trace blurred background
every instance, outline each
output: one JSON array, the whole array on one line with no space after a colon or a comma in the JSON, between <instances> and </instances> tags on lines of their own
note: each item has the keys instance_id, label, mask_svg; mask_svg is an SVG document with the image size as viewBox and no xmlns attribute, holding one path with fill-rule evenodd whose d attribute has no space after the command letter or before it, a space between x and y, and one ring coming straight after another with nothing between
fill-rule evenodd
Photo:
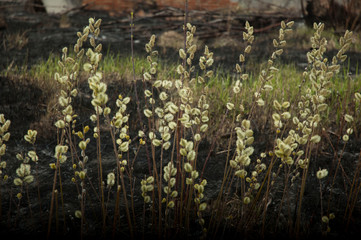
<instances>
[{"instance_id":1,"label":"blurred background","mask_svg":"<svg viewBox=\"0 0 361 240\"><path fill-rule=\"evenodd\" d=\"M341 27L356 31L360 26L361 0L190 0L188 6L190 10L210 11L219 10L227 10L236 11L240 13L257 15L259 17L264 17L272 14L276 14L296 18L303 17L307 22L320 21L330 21L334 27ZM112 15L120 15L131 11L135 11L168 7L184 9L184 0L0 0L2 13L24 9L35 12L45 12L49 14L63 14L76 9L99 10L107 11Z\"/></svg>"}]
</instances>

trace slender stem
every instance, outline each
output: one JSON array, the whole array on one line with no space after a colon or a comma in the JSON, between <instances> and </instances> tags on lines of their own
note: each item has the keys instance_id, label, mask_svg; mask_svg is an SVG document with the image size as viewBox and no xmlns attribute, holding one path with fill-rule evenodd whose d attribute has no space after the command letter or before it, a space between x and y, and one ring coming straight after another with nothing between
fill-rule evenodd
<instances>
[{"instance_id":1,"label":"slender stem","mask_svg":"<svg viewBox=\"0 0 361 240\"><path fill-rule=\"evenodd\" d=\"M63 221L64 219L63 224L63 229L65 233L66 227L65 211L64 204L63 190L62 181L61 175L61 171L60 167L58 172L59 176L59 185L60 193L61 203L62 209Z\"/></svg>"},{"instance_id":2,"label":"slender stem","mask_svg":"<svg viewBox=\"0 0 361 240\"><path fill-rule=\"evenodd\" d=\"M104 194L103 175L102 164L101 145L100 125L99 107L98 105L96 110L97 122L97 135L98 133L97 140L97 147L98 163L99 183L99 187L101 194L101 208L102 216L103 232L105 231L106 221L106 216L104 198Z\"/></svg>"},{"instance_id":3,"label":"slender stem","mask_svg":"<svg viewBox=\"0 0 361 240\"><path fill-rule=\"evenodd\" d=\"M123 192L123 196L124 200L126 213L127 217L130 234L133 240L134 236L133 227L129 210L128 203L127 194L125 186L123 170L122 172L121 167L119 160L118 159L118 152L117 150L115 137L113 128L111 125L110 132L112 138L113 148L113 150L115 155L115 159L117 159L117 175L120 175L121 184L121 188ZM115 231L116 227L117 217L119 209L119 199L120 187L118 187L117 192L117 196L115 208L115 214L113 222L113 236L115 235ZM117 176L117 186L119 186L119 176Z\"/></svg>"},{"instance_id":4,"label":"slender stem","mask_svg":"<svg viewBox=\"0 0 361 240\"><path fill-rule=\"evenodd\" d=\"M306 168L303 170L301 186L299 197L298 207L297 210L296 227L295 226L296 236L300 235L299 234L301 217L302 202L305 189L307 176L309 167L310 159L310 143L308 143L306 149L306 159L308 159Z\"/></svg>"},{"instance_id":5,"label":"slender stem","mask_svg":"<svg viewBox=\"0 0 361 240\"><path fill-rule=\"evenodd\" d=\"M114 214L113 225L113 239L114 239L116 231L116 226L119 213L119 209L120 195L120 190L121 190L119 186L121 185L117 185L116 201L115 206Z\"/></svg>"},{"instance_id":6,"label":"slender stem","mask_svg":"<svg viewBox=\"0 0 361 240\"><path fill-rule=\"evenodd\" d=\"M52 221L52 216L54 207L55 195L57 179L58 168L60 168L59 159L59 157L58 156L56 166L54 174L53 183L52 194L50 208L49 215L48 226L47 239L49 239L50 238L50 234Z\"/></svg>"},{"instance_id":7,"label":"slender stem","mask_svg":"<svg viewBox=\"0 0 361 240\"><path fill-rule=\"evenodd\" d=\"M80 236L81 240L83 239L84 231L85 215L85 193L84 189L85 191L84 185L85 187L85 182L83 178L81 186L82 185L81 197L80 202L81 200L81 223Z\"/></svg>"},{"instance_id":8,"label":"slender stem","mask_svg":"<svg viewBox=\"0 0 361 240\"><path fill-rule=\"evenodd\" d=\"M139 100L137 86L135 74L135 69L134 50L134 40L133 29L134 25L133 21L134 15L133 17L133 12L131 12L131 21L130 25L131 29L131 54L133 73L133 80L135 95L137 107L137 112L141 129L143 129L143 132L145 132L144 124L143 126L142 124L143 122L140 109L140 102ZM151 162L150 157L147 146L145 146L146 153L148 165L148 169L150 175L151 173Z\"/></svg>"},{"instance_id":9,"label":"slender stem","mask_svg":"<svg viewBox=\"0 0 361 240\"><path fill-rule=\"evenodd\" d=\"M31 205L30 199L29 195L28 184L26 184L26 192L28 203L30 213L30 217L32 220L33 217Z\"/></svg>"}]
</instances>

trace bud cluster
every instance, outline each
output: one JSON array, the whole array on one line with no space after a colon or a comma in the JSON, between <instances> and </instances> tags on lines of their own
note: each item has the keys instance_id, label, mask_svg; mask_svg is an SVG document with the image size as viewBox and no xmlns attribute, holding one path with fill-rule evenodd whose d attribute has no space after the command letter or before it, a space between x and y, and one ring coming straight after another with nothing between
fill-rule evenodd
<instances>
[{"instance_id":1,"label":"bud cluster","mask_svg":"<svg viewBox=\"0 0 361 240\"><path fill-rule=\"evenodd\" d=\"M123 173L124 169L124 168L127 164L127 160L123 159L122 158L122 153L130 151L129 150L129 146L131 142L130 136L128 135L128 131L129 127L128 124L129 114L126 114L127 106L127 105L130 101L130 98L128 97L123 98L119 93L118 99L116 100L116 104L118 108L118 110L115 115L112 119L110 123L112 127L113 127L119 131L119 135L117 139L116 138L116 143L118 146L118 159L121 166L121 170Z\"/></svg>"},{"instance_id":2,"label":"bud cluster","mask_svg":"<svg viewBox=\"0 0 361 240\"><path fill-rule=\"evenodd\" d=\"M163 189L167 196L167 200L166 198L167 204L167 208L173 208L175 204L174 200L178 195L178 191L171 189L175 186L176 180L175 175L176 177L177 172L177 168L175 168L173 163L171 162L169 162L164 168L164 173L163 177L167 184ZM170 196L171 200L169 202L169 198Z\"/></svg>"},{"instance_id":3,"label":"bud cluster","mask_svg":"<svg viewBox=\"0 0 361 240\"><path fill-rule=\"evenodd\" d=\"M81 152L81 159L78 160L78 165L74 164L73 165L73 169L75 170L73 179L72 180L75 184L76 180L76 176L77 178L78 176L81 181L81 185L83 190L84 188L84 183L83 181L85 178L87 171L86 166L85 168L87 161L88 163L88 157L86 154L86 149L88 145L90 142L90 138L85 138L86 133L90 130L89 126L85 126L82 131L77 131L79 132L74 133L79 139L78 147L80 148ZM78 166L80 167L80 171L76 170Z\"/></svg>"},{"instance_id":4,"label":"bud cluster","mask_svg":"<svg viewBox=\"0 0 361 240\"><path fill-rule=\"evenodd\" d=\"M4 169L6 168L6 161L2 160L2 156L4 156L6 151L7 145L6 146L5 142L9 141L10 137L9 126L10 128L11 121L5 119L4 114L0 114L0 178Z\"/></svg>"},{"instance_id":5,"label":"bud cluster","mask_svg":"<svg viewBox=\"0 0 361 240\"><path fill-rule=\"evenodd\" d=\"M203 229L203 231L206 231L206 228L204 228L205 222L204 218L202 217L202 213L207 207L207 203L205 202L201 203L201 201L204 197L203 191L204 193L204 188L207 184L207 182L204 178L200 184L195 184L194 186L195 192L195 196L194 201L197 207L197 214L199 221L200 224Z\"/></svg>"},{"instance_id":6,"label":"bud cluster","mask_svg":"<svg viewBox=\"0 0 361 240\"><path fill-rule=\"evenodd\" d=\"M283 20L281 23L281 27L279 30L279 34L278 39L273 39L273 45L275 49L268 60L266 70L262 70L259 76L260 87L258 91L256 92L255 93L255 101L259 106L263 106L264 105L264 101L261 96L262 93L265 92L272 90L272 86L268 85L267 82L268 82L274 77L274 73L278 72L280 70L274 66L274 64L275 60L281 56L283 52L283 49L286 45L286 38L285 40L286 35L292 32L292 27L294 23L293 21L286 23Z\"/></svg>"},{"instance_id":7,"label":"bud cluster","mask_svg":"<svg viewBox=\"0 0 361 240\"><path fill-rule=\"evenodd\" d=\"M141 188L142 194L141 194L144 199L145 204L146 203L150 203L151 201L151 199L149 195L148 196L148 192L152 192L154 189L154 178L155 177L151 176L147 178L142 180L141 183Z\"/></svg>"},{"instance_id":8,"label":"bud cluster","mask_svg":"<svg viewBox=\"0 0 361 240\"><path fill-rule=\"evenodd\" d=\"M245 178L246 174L247 176L247 171L243 168L250 165L251 161L250 157L253 153L255 149L251 146L254 141L253 132L253 131L250 127L250 121L245 119L241 122L241 126L235 128L236 133L237 137L236 144L236 154L235 158L230 160L230 165L235 171L235 175L241 178Z\"/></svg>"},{"instance_id":9,"label":"bud cluster","mask_svg":"<svg viewBox=\"0 0 361 240\"><path fill-rule=\"evenodd\" d=\"M35 176L31 175L31 171L30 160L36 164L37 164L39 159L37 155L35 150L31 150L27 152L27 156L19 153L15 156L21 163L19 168L17 168L16 173L18 177L14 179L14 184L17 186L22 186L24 183L29 184L33 182L34 181L34 177ZM28 130L26 135L24 137L25 140L34 146L36 140L37 132L36 130Z\"/></svg>"}]
</instances>

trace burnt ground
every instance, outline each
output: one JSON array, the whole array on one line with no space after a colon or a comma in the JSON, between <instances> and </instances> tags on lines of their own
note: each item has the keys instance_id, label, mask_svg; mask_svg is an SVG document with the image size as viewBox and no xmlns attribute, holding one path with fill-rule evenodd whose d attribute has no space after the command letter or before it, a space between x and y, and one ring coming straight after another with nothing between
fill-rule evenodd
<instances>
[{"instance_id":1,"label":"burnt ground","mask_svg":"<svg viewBox=\"0 0 361 240\"><path fill-rule=\"evenodd\" d=\"M30 149L22 137L30 126L40 131L37 146L39 158L39 177L42 202L42 211L35 211L40 208L34 188L30 191L32 202L32 219L25 199L20 207L18 217L15 205L16 201L5 196L10 188L2 190L3 202L0 235L23 236L44 238L46 232L53 173L49 170L48 165L51 161L56 141L53 134L40 135L43 126L36 123L47 113L47 100L41 89L24 80L20 87L9 78L0 77L0 113L4 113L7 119L12 119L11 132L12 134L5 157L8 163L7 173L14 173L19 164L15 164L15 153L24 152ZM31 13L23 11L5 11L1 17L6 20L0 31L0 39L4 40L9 33L24 33L28 42L20 48L12 47L10 42L3 41L0 48L0 71L6 70L9 65L25 65L30 66L48 58L50 53L58 55L64 46L71 47L75 43L77 31L81 31L90 17L103 18L102 31L99 40L103 45L104 51L129 56L130 50L129 16L111 17L107 13L81 10L72 12L65 16L49 16L44 13ZM221 66L227 71L232 71L234 64L237 60L242 45L234 42L242 40L241 32L244 21L240 19L233 20L229 29L223 27L226 21L222 20L223 25L217 27L210 31L204 22L214 20L211 15L199 18L195 13L192 21L198 28L200 41L204 44L218 46L213 48L216 66ZM324 146L322 155L317 157L318 166L311 166L305 196L301 238L316 236L320 237L321 228L319 218L320 212L319 191L314 191L318 186L314 176L319 166L327 167L332 165L334 158L331 146ZM135 19L135 54L145 56L144 45L152 34L160 36L166 31L174 31L181 34L182 15L175 10L149 14L138 12L139 17ZM69 179L73 176L70 163L66 166L70 170L63 173L65 206L65 222L61 216L59 223L53 222L53 238L78 238L79 219L74 218L74 211L79 208L74 187ZM347 232L343 220L343 210L346 199L341 179L334 187L335 204L331 206L337 217L331 224L331 231L328 238L353 237L360 233L361 213L358 203ZM225 158L224 154L212 154L205 174L208 184L207 200L214 198L222 176ZM267 58L272 50L270 37L279 28L276 26L266 31L256 33L256 41L252 61L262 61ZM278 204L282 186L275 192L269 207L273 211L267 221L270 230L268 234L276 238L287 237L287 216L282 215L278 226L272 226L277 209L271 207ZM343 165L345 172L352 173L359 159L360 141L355 140L348 144L343 156L349 164ZM98 212L92 205L98 204L89 200L89 206L93 215L88 217L86 238L98 238L100 229ZM286 49L282 62L289 63L295 62L302 69L306 62L305 53L308 49L301 48ZM123 82L112 82L108 87L111 102L118 96L118 88L134 97L134 87ZM80 97L74 104L79 111L82 124L90 124L86 117L92 111L89 99ZM134 166L136 176L140 179L147 170L147 165L145 152L141 152ZM178 61L178 53L170 46L158 46L165 61ZM255 138L262 139L255 144L256 154L269 147L268 139L256 131ZM104 154L104 167L106 174L114 168L111 154ZM275 17L268 21L260 19L255 24L260 29L271 25L283 18ZM200 148L199 159L201 166L210 149L210 143L205 143ZM245 237L249 239L259 239L257 224L254 229ZM239 237L233 228L225 229L224 239L228 236ZM360 53L351 53L351 63L357 63L360 57ZM89 156L96 156L96 148L92 142L88 150ZM102 153L112 153L111 145L104 144ZM182 237L194 238L199 236L199 228L192 233ZM134 103L129 106L130 116L135 116L136 107ZM90 161L88 169L96 169L96 161ZM298 189L293 189L290 193L291 198L296 198ZM127 236L127 230L119 230L118 236ZM350 71L354 73L359 65L350 65ZM326 192L331 187L329 180L323 187ZM142 199L135 199L136 206L142 206ZM103 142L110 142L110 137L104 136ZM136 124L140 121L135 117L130 121ZM96 176L96 171L89 171L89 176ZM16 192L16 188L11 188L13 198ZM85 84L79 88L88 91ZM296 23L302 25L302 19ZM89 194L89 199L96 197ZM342 152L336 151L336 155Z\"/></svg>"}]
</instances>

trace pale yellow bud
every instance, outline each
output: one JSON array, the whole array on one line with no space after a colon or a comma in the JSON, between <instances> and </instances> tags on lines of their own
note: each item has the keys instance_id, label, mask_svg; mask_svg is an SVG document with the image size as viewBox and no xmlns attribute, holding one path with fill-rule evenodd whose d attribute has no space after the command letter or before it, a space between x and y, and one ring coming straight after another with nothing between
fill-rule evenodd
<instances>
[{"instance_id":1,"label":"pale yellow bud","mask_svg":"<svg viewBox=\"0 0 361 240\"><path fill-rule=\"evenodd\" d=\"M55 124L56 127L61 129L65 127L65 122L62 120L58 120Z\"/></svg>"},{"instance_id":2,"label":"pale yellow bud","mask_svg":"<svg viewBox=\"0 0 361 240\"><path fill-rule=\"evenodd\" d=\"M206 203L202 203L201 205L200 203L199 210L200 211L204 211L206 209L207 205Z\"/></svg>"},{"instance_id":3,"label":"pale yellow bud","mask_svg":"<svg viewBox=\"0 0 361 240\"><path fill-rule=\"evenodd\" d=\"M353 121L353 117L351 115L347 114L345 114L344 119L345 117L345 121L349 123Z\"/></svg>"},{"instance_id":4,"label":"pale yellow bud","mask_svg":"<svg viewBox=\"0 0 361 240\"><path fill-rule=\"evenodd\" d=\"M75 213L75 217L80 219L81 217L82 219L82 214L80 210L76 210Z\"/></svg>"}]
</instances>

